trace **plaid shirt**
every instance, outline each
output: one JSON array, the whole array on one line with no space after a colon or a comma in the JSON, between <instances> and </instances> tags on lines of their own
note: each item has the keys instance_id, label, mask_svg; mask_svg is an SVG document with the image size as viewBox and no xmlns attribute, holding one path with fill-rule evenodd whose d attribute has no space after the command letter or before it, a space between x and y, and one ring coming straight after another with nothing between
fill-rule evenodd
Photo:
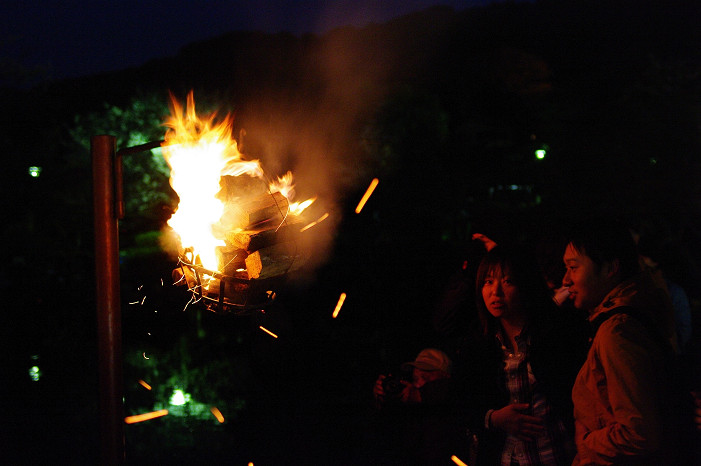
<instances>
[{"instance_id":1,"label":"plaid shirt","mask_svg":"<svg viewBox=\"0 0 701 466\"><path fill-rule=\"evenodd\" d=\"M534 375L528 357L529 337L520 335L516 337L517 349L516 353L507 347L503 335L499 332L497 338L502 348L504 355L506 383L506 388L509 394L510 404L523 403L531 404L528 414L539 417L544 418L546 430L532 442L523 441L512 435L507 435L501 458L501 466L517 465L521 466L540 465L569 465L574 454L573 444L567 437L564 425L560 420L552 417L551 408L540 389Z\"/></svg>"}]
</instances>

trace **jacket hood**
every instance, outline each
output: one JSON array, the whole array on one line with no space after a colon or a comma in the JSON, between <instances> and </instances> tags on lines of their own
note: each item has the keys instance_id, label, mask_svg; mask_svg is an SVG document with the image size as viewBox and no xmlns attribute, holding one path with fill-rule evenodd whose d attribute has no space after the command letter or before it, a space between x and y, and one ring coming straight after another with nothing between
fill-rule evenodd
<instances>
[{"instance_id":1,"label":"jacket hood","mask_svg":"<svg viewBox=\"0 0 701 466\"><path fill-rule=\"evenodd\" d=\"M607 294L602 302L589 317L589 321L597 328L600 323L606 319L606 315L619 308L625 307L631 309L637 318L659 328L664 334L669 324L666 320L673 315L671 300L665 290L657 286L649 274L642 272L634 277L622 282Z\"/></svg>"}]
</instances>

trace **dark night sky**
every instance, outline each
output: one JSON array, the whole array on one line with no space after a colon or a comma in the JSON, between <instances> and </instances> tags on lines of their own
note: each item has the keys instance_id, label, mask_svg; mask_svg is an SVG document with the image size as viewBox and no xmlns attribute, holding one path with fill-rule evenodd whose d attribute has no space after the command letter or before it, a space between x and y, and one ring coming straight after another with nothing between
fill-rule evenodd
<instances>
[{"instance_id":1,"label":"dark night sky","mask_svg":"<svg viewBox=\"0 0 701 466\"><path fill-rule=\"evenodd\" d=\"M384 22L398 16L427 8L433 5L448 5L458 10L502 0L245 0L183 1L151 0L92 1L78 0L25 2L15 0L2 2L0 9L0 64L7 60L29 68L42 67L49 78L67 78L123 69L144 64L151 59L176 55L181 47L190 43L215 37L229 32L258 30L271 33L286 31L298 34L307 32L323 33L335 27L348 25L361 26L374 22Z\"/></svg>"}]
</instances>

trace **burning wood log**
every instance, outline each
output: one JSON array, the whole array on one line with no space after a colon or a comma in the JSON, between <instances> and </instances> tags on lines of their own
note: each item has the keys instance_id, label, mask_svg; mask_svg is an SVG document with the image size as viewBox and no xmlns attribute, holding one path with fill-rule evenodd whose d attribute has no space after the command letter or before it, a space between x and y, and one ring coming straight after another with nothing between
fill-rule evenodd
<instances>
[{"instance_id":1,"label":"burning wood log","mask_svg":"<svg viewBox=\"0 0 701 466\"><path fill-rule=\"evenodd\" d=\"M301 268L307 259L298 246L297 242L303 222L297 217L288 217L289 201L279 192L261 194L252 201L244 204L226 203L238 224L248 224L244 230L240 228L224 232L220 230L217 237L224 236L225 245L216 248L217 270L207 270L199 264L187 264L191 260L197 261L197 257L191 258L185 255L185 266L173 270L173 279L178 284L186 284L194 294L206 298L206 302L215 307L217 302L225 306L243 307L266 301L272 289L282 281L287 273Z\"/></svg>"},{"instance_id":2,"label":"burning wood log","mask_svg":"<svg viewBox=\"0 0 701 466\"><path fill-rule=\"evenodd\" d=\"M306 259L305 255L297 247L295 243L287 242L289 243L280 243L254 252L246 257L246 269L250 277L256 279L264 279L284 275L290 272L298 269L305 263Z\"/></svg>"},{"instance_id":3,"label":"burning wood log","mask_svg":"<svg viewBox=\"0 0 701 466\"><path fill-rule=\"evenodd\" d=\"M284 242L295 241L299 234L302 222L295 222L293 223L284 223L279 228L244 230L235 230L226 233L226 242L234 248L245 251L249 254L264 248L269 247L275 244Z\"/></svg>"},{"instance_id":4,"label":"burning wood log","mask_svg":"<svg viewBox=\"0 0 701 466\"><path fill-rule=\"evenodd\" d=\"M217 196L225 206L225 212L222 219L225 230L244 226L248 229L260 228L259 224L264 222L275 223L277 228L287 217L289 206L287 198L280 192L270 193L267 185L260 179L247 176L222 176L220 182L221 189Z\"/></svg>"},{"instance_id":5,"label":"burning wood log","mask_svg":"<svg viewBox=\"0 0 701 466\"><path fill-rule=\"evenodd\" d=\"M190 268L186 267L178 267L173 270L172 273L173 284L179 286L185 285L191 289L197 286L197 280L194 273Z\"/></svg>"},{"instance_id":6,"label":"burning wood log","mask_svg":"<svg viewBox=\"0 0 701 466\"><path fill-rule=\"evenodd\" d=\"M248 225L251 226L266 223L275 224L275 228L287 218L289 206L289 202L285 196L279 192L261 196L255 200L243 206L243 210L247 215Z\"/></svg>"},{"instance_id":7,"label":"burning wood log","mask_svg":"<svg viewBox=\"0 0 701 466\"><path fill-rule=\"evenodd\" d=\"M296 245L296 240L299 234L301 222L287 218L288 200L279 192L274 193L262 195L242 207L249 225L246 229L237 229L226 233L227 253L222 257L226 260L235 253L240 255L236 269L245 268L249 279L263 279L282 275L301 266L304 260ZM244 261L241 266L240 260Z\"/></svg>"},{"instance_id":8,"label":"burning wood log","mask_svg":"<svg viewBox=\"0 0 701 466\"><path fill-rule=\"evenodd\" d=\"M239 248L234 248L227 246L220 246L216 248L216 253L219 271L226 275L233 276L239 278L249 278L247 277L237 277L246 268L245 261L246 257L248 254L246 251Z\"/></svg>"}]
</instances>

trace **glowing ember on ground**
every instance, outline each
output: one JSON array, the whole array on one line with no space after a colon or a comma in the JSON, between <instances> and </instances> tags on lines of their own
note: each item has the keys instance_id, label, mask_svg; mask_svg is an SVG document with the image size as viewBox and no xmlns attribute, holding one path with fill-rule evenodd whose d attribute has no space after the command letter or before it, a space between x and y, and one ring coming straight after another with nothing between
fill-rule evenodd
<instances>
[{"instance_id":1,"label":"glowing ember on ground","mask_svg":"<svg viewBox=\"0 0 701 466\"><path fill-rule=\"evenodd\" d=\"M344 302L346 298L346 294L345 292L340 294L340 296L334 311L332 317L335 318L337 317Z\"/></svg>"},{"instance_id":2,"label":"glowing ember on ground","mask_svg":"<svg viewBox=\"0 0 701 466\"><path fill-rule=\"evenodd\" d=\"M126 417L124 420L126 424L131 424L141 422L168 415L168 410L164 409L157 411L136 415Z\"/></svg>"},{"instance_id":3,"label":"glowing ember on ground","mask_svg":"<svg viewBox=\"0 0 701 466\"><path fill-rule=\"evenodd\" d=\"M219 409L215 407L211 407L210 410L215 417L218 421L218 422L223 423L225 420Z\"/></svg>"},{"instance_id":4,"label":"glowing ember on ground","mask_svg":"<svg viewBox=\"0 0 701 466\"><path fill-rule=\"evenodd\" d=\"M278 338L278 336L272 332L268 330L262 326L259 326L260 329L267 333L275 338Z\"/></svg>"},{"instance_id":5,"label":"glowing ember on ground","mask_svg":"<svg viewBox=\"0 0 701 466\"><path fill-rule=\"evenodd\" d=\"M360 213L366 203L372 194L379 182L378 178L374 178L371 182L365 193L358 204L355 210L356 213Z\"/></svg>"},{"instance_id":6,"label":"glowing ember on ground","mask_svg":"<svg viewBox=\"0 0 701 466\"><path fill-rule=\"evenodd\" d=\"M143 380L139 380L138 383L148 390L150 390L153 388L150 385Z\"/></svg>"}]
</instances>

